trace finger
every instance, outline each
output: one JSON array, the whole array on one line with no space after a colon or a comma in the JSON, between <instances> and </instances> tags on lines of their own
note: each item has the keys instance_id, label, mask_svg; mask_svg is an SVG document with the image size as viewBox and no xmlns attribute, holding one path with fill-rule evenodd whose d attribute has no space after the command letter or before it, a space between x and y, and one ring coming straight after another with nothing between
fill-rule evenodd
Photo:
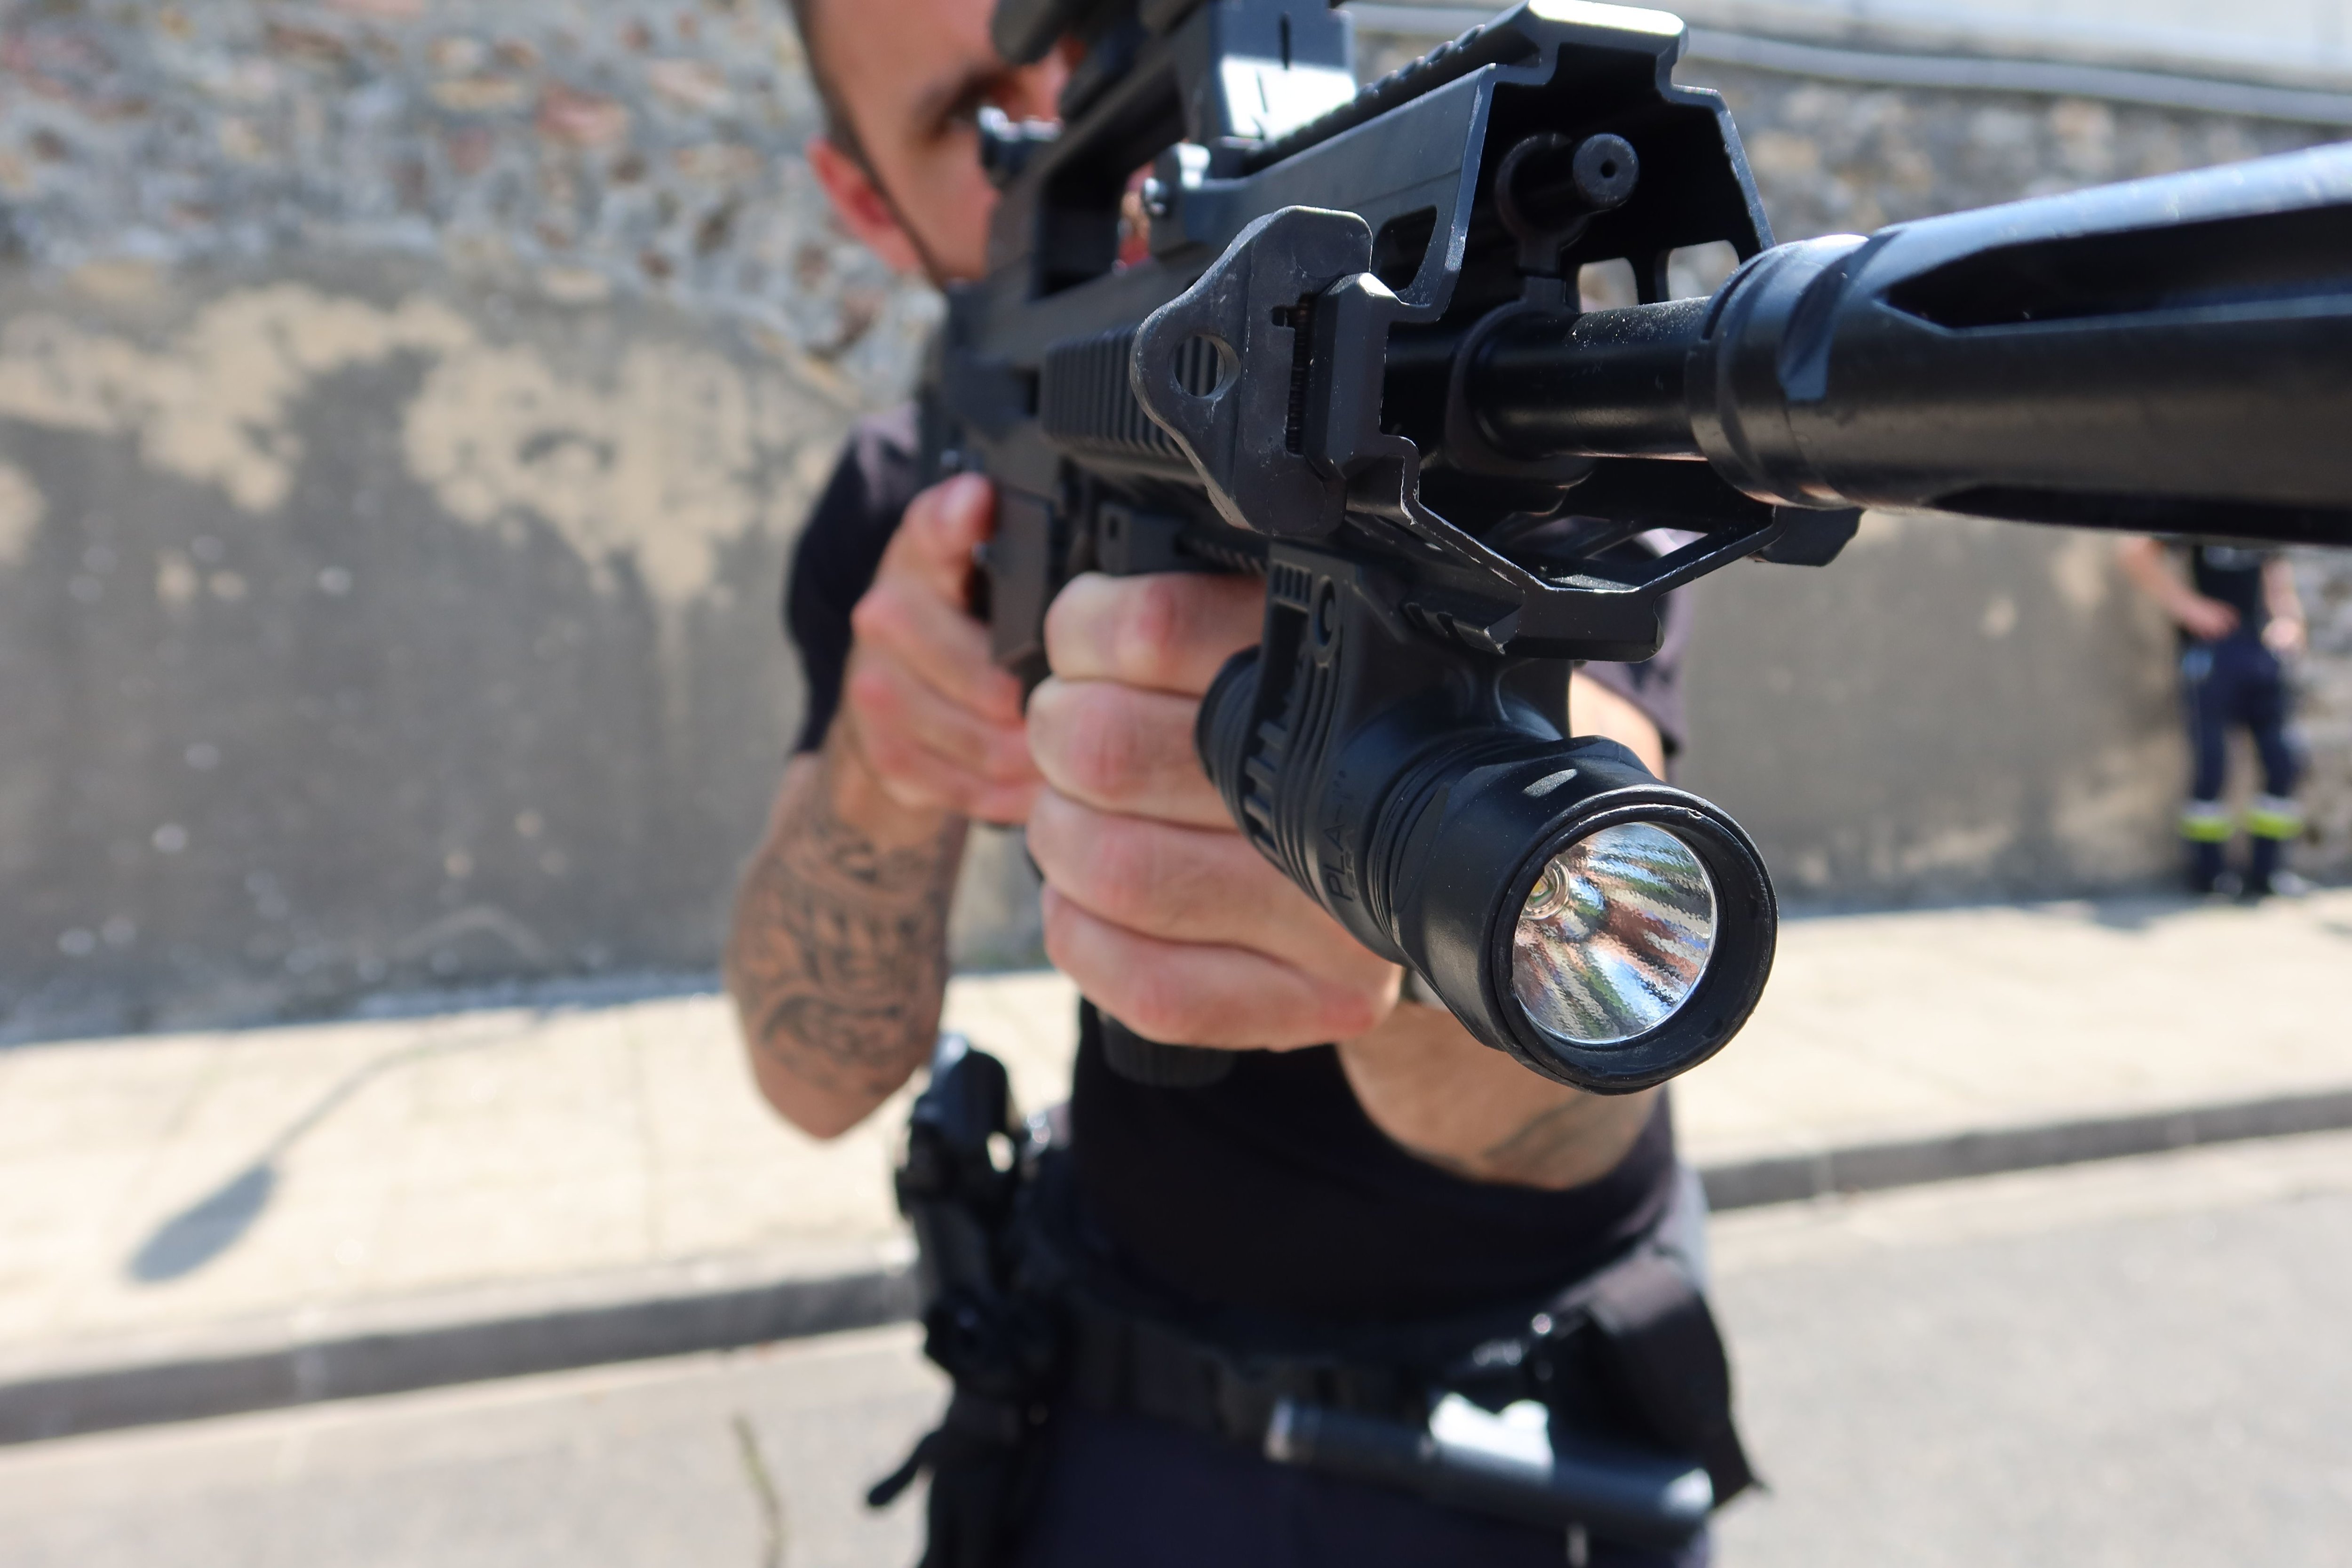
<instances>
[{"instance_id":1,"label":"finger","mask_svg":"<svg viewBox=\"0 0 2352 1568\"><path fill-rule=\"evenodd\" d=\"M959 475L919 493L908 505L883 555L881 572L899 571L918 576L942 599L960 607L968 606L975 548L993 532L994 494L988 481L975 475Z\"/></svg>"},{"instance_id":2,"label":"finger","mask_svg":"<svg viewBox=\"0 0 2352 1568\"><path fill-rule=\"evenodd\" d=\"M992 663L988 630L955 602L940 598L919 575L878 574L875 584L852 609L851 626L860 643L888 650L944 697L982 717L1008 723L1021 721L1022 689L1013 677Z\"/></svg>"},{"instance_id":3,"label":"finger","mask_svg":"<svg viewBox=\"0 0 2352 1568\"><path fill-rule=\"evenodd\" d=\"M1049 607L1045 626L1048 659L1055 672L1068 679L1117 680L1139 687L1198 697L1233 654L1258 642L1263 619L1264 583L1255 576L1161 573L1116 578L1091 573L1071 580Z\"/></svg>"},{"instance_id":4,"label":"finger","mask_svg":"<svg viewBox=\"0 0 2352 1568\"><path fill-rule=\"evenodd\" d=\"M1198 703L1190 698L1137 689L1107 680L1069 681L1055 676L1040 684L1027 707L1030 749L1042 775L1059 792L1100 809L1203 827L1232 827L1228 812L1203 771L1192 742Z\"/></svg>"},{"instance_id":5,"label":"finger","mask_svg":"<svg viewBox=\"0 0 2352 1568\"><path fill-rule=\"evenodd\" d=\"M1040 780L1029 750L1025 728L1017 722L990 721L942 696L888 656L862 652L854 658L844 685L845 697L866 734L884 733L905 737L991 783L1034 783Z\"/></svg>"},{"instance_id":6,"label":"finger","mask_svg":"<svg viewBox=\"0 0 2352 1568\"><path fill-rule=\"evenodd\" d=\"M1024 822L1043 784L997 784L985 779L928 749L908 736L865 731L851 717L847 729L850 743L884 793L900 805L1009 826Z\"/></svg>"},{"instance_id":7,"label":"finger","mask_svg":"<svg viewBox=\"0 0 2352 1568\"><path fill-rule=\"evenodd\" d=\"M1042 899L1046 953L1095 1005L1150 1039L1216 1047L1287 1049L1352 1037L1376 1026L1394 1005L1393 979L1385 993L1334 984L1257 952L1210 945L1171 942L1137 933L1102 921L1048 888Z\"/></svg>"},{"instance_id":8,"label":"finger","mask_svg":"<svg viewBox=\"0 0 2352 1568\"><path fill-rule=\"evenodd\" d=\"M1048 885L1094 916L1138 934L1176 942L1218 944L1252 950L1328 978L1375 984L1385 965L1235 832L1200 829L1101 813L1049 790L1041 794L1029 818L1029 850Z\"/></svg>"}]
</instances>

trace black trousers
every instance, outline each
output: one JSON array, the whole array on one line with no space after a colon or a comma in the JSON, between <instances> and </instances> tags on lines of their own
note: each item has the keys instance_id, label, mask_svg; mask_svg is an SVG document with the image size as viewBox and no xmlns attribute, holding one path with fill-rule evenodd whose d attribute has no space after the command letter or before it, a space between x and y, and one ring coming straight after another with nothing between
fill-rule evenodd
<instances>
[{"instance_id":1,"label":"black trousers","mask_svg":"<svg viewBox=\"0 0 2352 1568\"><path fill-rule=\"evenodd\" d=\"M1475 1565L1479 1568L1561 1568L1568 1560L1565 1534L1449 1510L1399 1491L1277 1465L1215 1437L1152 1419L1065 1408L1055 1414L1043 1492L1016 1559L1021 1568L1386 1568ZM1634 1550L1594 1539L1586 1561L1594 1568L1705 1568L1711 1556L1705 1534L1676 1554Z\"/></svg>"},{"instance_id":2,"label":"black trousers","mask_svg":"<svg viewBox=\"0 0 2352 1568\"><path fill-rule=\"evenodd\" d=\"M2193 758L2192 799L2218 802L2225 782L2227 731L2242 726L2252 736L2261 766L2264 792L2275 796L2291 795L2296 784L2297 761L2286 731L2289 702L2279 658L2253 637L2239 633L2216 643L2196 645L2182 657L2184 700Z\"/></svg>"},{"instance_id":3,"label":"black trousers","mask_svg":"<svg viewBox=\"0 0 2352 1568\"><path fill-rule=\"evenodd\" d=\"M2288 732L2289 696L2279 660L2256 637L2241 631L2217 642L2193 644L2181 656L2183 701L2193 762L2189 810L2183 829L2189 841L2191 883L2200 889L2211 887L2223 869L2229 828L2219 812L2225 782L2228 731L2242 727L2250 733L2260 763L2263 791L2271 797L2290 797L2295 786L2299 762ZM2266 889L2278 868L2282 843L2276 833L2266 833L2256 824L2247 879L2256 891Z\"/></svg>"}]
</instances>

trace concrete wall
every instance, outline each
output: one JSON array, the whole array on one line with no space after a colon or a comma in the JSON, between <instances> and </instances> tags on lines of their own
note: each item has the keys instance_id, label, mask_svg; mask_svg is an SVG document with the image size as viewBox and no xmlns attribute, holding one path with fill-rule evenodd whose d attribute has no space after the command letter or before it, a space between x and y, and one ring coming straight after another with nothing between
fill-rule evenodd
<instances>
[{"instance_id":1,"label":"concrete wall","mask_svg":"<svg viewBox=\"0 0 2352 1568\"><path fill-rule=\"evenodd\" d=\"M2168 636L2116 574L2108 541L2074 532L2054 536L1971 520L1874 515L1838 564L1825 571L1736 567L1703 587L1693 652L1695 750L1685 783L1726 805L1759 837L1786 896L1794 900L1901 900L2063 892L2148 879L2171 865L2170 819L2186 762L2175 721Z\"/></svg>"},{"instance_id":2,"label":"concrete wall","mask_svg":"<svg viewBox=\"0 0 2352 1568\"><path fill-rule=\"evenodd\" d=\"M378 986L454 982L527 971L706 967L713 941L713 894L747 843L798 698L773 626L782 543L840 412L791 374L729 354L698 323L641 303L572 308L457 289L408 259L318 257L192 279L117 274L101 300L64 280L0 292L0 397L15 526L1 588L0 934L18 1005L59 1023L241 1011Z\"/></svg>"},{"instance_id":3,"label":"concrete wall","mask_svg":"<svg viewBox=\"0 0 2352 1568\"><path fill-rule=\"evenodd\" d=\"M796 151L814 120L788 26L765 0L654 6L586 0L330 0L320 4L120 2L0 8L0 1037L269 1016L426 986L709 971L734 866L757 831L800 695L774 628L774 594L793 529L849 418L898 395L934 309L834 233ZM1885 521L1832 573L1746 568L1710 585L1696 666L1694 778L1752 820L1792 889L1826 898L1894 899L2103 886L2158 872L2177 770L2161 630L2122 595L2100 546L2058 533ZM2317 140L2299 127L2109 110L2084 100L1890 92L1712 69L1739 111L1784 237ZM2313 705L2327 865L2352 861L2352 578L2312 568L2334 652ZM1016 958L1034 947L1014 845L983 838L955 928L968 962Z\"/></svg>"}]
</instances>

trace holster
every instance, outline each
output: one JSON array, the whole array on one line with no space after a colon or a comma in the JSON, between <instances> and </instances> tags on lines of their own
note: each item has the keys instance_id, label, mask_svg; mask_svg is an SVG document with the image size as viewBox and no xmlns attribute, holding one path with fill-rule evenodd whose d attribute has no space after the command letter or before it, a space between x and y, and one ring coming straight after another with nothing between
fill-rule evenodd
<instances>
[{"instance_id":1,"label":"holster","mask_svg":"<svg viewBox=\"0 0 2352 1568\"><path fill-rule=\"evenodd\" d=\"M1014 1217L1024 1201L1038 1149L1013 1116L1007 1077L1000 1062L955 1036L944 1036L935 1052L929 1083L910 1114L906 1153L896 1181L898 1204L916 1234L926 1353L953 1379L954 1392L940 1426L923 1437L898 1468L868 1491L868 1506L883 1508L928 1470L928 1542L919 1568L993 1568L1005 1561L1040 1477L1042 1436L1060 1361L1063 1336L1050 1296L1023 1279Z\"/></svg>"},{"instance_id":2,"label":"holster","mask_svg":"<svg viewBox=\"0 0 2352 1568\"><path fill-rule=\"evenodd\" d=\"M1726 1348L1705 1296L1684 1265L1655 1248L1639 1248L1591 1279L1579 1301L1593 1338L1590 1352L1592 1373L1619 1416L1668 1452L1690 1455L1703 1465L1710 1477L1717 1507L1757 1479L1733 1421L1731 1381Z\"/></svg>"}]
</instances>

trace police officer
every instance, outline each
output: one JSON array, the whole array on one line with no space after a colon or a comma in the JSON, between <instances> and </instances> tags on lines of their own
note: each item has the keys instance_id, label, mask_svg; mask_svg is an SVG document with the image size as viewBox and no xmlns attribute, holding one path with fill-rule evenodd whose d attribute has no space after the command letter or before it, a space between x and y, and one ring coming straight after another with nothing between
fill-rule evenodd
<instances>
[{"instance_id":1,"label":"police officer","mask_svg":"<svg viewBox=\"0 0 2352 1568\"><path fill-rule=\"evenodd\" d=\"M2250 732L2263 784L2246 811L2244 826L2252 845L2240 889L2245 897L2261 897L2293 885L2280 865L2284 846L2300 835L2304 824L2294 795L2299 763L2289 731L2291 702L2281 660L2302 651L2306 629L2290 565L2279 553L2225 543L2186 542L2171 552L2158 540L2141 538L2124 542L2121 559L2133 581L2175 622L2179 640L2183 708L2192 755L2192 782L2179 826L2189 853L2189 887L2201 894L2228 889L2234 875L2225 862L2235 827L2222 801L2227 768L2227 734L2237 727Z\"/></svg>"},{"instance_id":2,"label":"police officer","mask_svg":"<svg viewBox=\"0 0 2352 1568\"><path fill-rule=\"evenodd\" d=\"M1547 1297L1666 1237L1687 1257L1695 1184L1676 1159L1664 1096L1591 1097L1540 1079L1469 1037L1444 1009L1403 998L1401 971L1367 952L1242 839L1192 754L1196 702L1223 660L1258 637L1262 585L1211 574L1077 579L1055 603L1045 628L1053 672L1025 705L967 606L972 553L992 525L989 487L967 476L917 495L912 422L906 413L863 422L803 534L786 595L786 618L809 680L807 721L739 895L727 963L759 1087L782 1115L818 1137L848 1130L905 1083L931 1052L947 973L945 921L968 823L1022 824L1041 874L1046 952L1091 1002L1148 1037L1243 1052L1233 1073L1207 1089L1146 1089L1108 1070L1089 1010L1069 1105L1069 1245L1112 1289L1207 1336L1300 1344L1375 1337ZM1559 1533L1437 1506L1401 1491L1270 1465L1248 1447L1112 1397L1068 1397L1056 1405L1018 1546L1028 1564L1559 1563ZM993 195L976 161L975 113L991 104L1016 118L1051 118L1066 61L1009 68L989 46L990 0L797 0L797 16L829 122L808 156L843 225L892 266L939 283L978 274ZM1672 656L1639 668L1581 670L1572 684L1577 731L1622 740L1663 776L1680 723ZM1672 1552L1573 1539L1570 1555L1622 1565L1703 1563L1706 1537Z\"/></svg>"}]
</instances>

